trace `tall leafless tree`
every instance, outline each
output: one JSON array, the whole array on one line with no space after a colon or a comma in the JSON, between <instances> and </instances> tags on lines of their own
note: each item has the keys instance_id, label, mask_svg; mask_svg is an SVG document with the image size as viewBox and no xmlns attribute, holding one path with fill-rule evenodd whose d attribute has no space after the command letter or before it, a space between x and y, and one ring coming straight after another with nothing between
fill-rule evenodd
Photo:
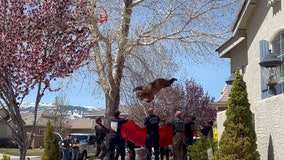
<instances>
[{"instance_id":1,"label":"tall leafless tree","mask_svg":"<svg viewBox=\"0 0 284 160\"><path fill-rule=\"evenodd\" d=\"M51 123L53 126L55 131L60 133L62 135L66 135L69 133L71 126L70 121L68 117L68 110L67 106L68 106L67 102L66 97L65 95L55 96L55 110L51 113L52 117L51 119Z\"/></svg>"},{"instance_id":2,"label":"tall leafless tree","mask_svg":"<svg viewBox=\"0 0 284 160\"><path fill-rule=\"evenodd\" d=\"M229 25L226 20L231 17L235 10L235 6L239 1L223 0L167 0L157 1L135 0L92 0L93 6L103 6L105 10L98 7L94 15L93 22L89 25L94 37L99 37L99 42L93 47L94 51L92 57L94 69L98 78L98 83L104 93L106 104L106 116L109 117L113 115L114 111L118 109L121 101L121 93L131 94L133 85L140 83L145 83L159 76L169 76L178 68L171 64L175 64L174 60L178 60L186 57L191 60L197 60L204 59L209 62L214 57L214 50L220 44L227 34ZM106 10L108 14L108 20L104 23L100 24L96 23ZM155 65L163 66L160 70ZM129 77L132 78L130 83Z\"/></svg>"}]
</instances>

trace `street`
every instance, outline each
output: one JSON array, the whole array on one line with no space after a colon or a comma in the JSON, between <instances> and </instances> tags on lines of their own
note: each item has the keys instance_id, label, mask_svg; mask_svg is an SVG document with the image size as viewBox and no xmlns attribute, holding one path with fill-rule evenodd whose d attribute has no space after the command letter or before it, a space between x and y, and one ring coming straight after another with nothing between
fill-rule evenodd
<instances>
[{"instance_id":1,"label":"street","mask_svg":"<svg viewBox=\"0 0 284 160\"><path fill-rule=\"evenodd\" d=\"M26 156L26 159L29 160L41 160L41 157L37 156ZM10 156L10 160L19 160L19 156L15 156L9 155ZM0 153L0 159L2 159L4 154Z\"/></svg>"}]
</instances>

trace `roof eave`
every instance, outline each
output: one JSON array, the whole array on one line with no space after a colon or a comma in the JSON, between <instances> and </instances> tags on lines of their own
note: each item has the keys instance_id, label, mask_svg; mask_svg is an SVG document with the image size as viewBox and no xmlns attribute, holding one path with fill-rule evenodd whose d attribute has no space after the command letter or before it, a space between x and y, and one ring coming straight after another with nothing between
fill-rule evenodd
<instances>
[{"instance_id":1,"label":"roof eave","mask_svg":"<svg viewBox=\"0 0 284 160\"><path fill-rule=\"evenodd\" d=\"M235 35L238 31L238 30L242 29L240 30L246 29L246 24L249 17L250 17L253 10L256 4L256 2L259 0L246 0L242 5L242 6L239 12L234 24L232 28L233 34L234 37Z\"/></svg>"},{"instance_id":2,"label":"roof eave","mask_svg":"<svg viewBox=\"0 0 284 160\"><path fill-rule=\"evenodd\" d=\"M246 38L246 30L248 18L250 17L256 4L258 0L244 0L242 5L241 6L236 19L235 18L235 22L233 24L232 30L233 34L232 37L223 44L217 49L215 50L219 53L219 57L222 58L230 58L230 52L232 49Z\"/></svg>"},{"instance_id":3,"label":"roof eave","mask_svg":"<svg viewBox=\"0 0 284 160\"><path fill-rule=\"evenodd\" d=\"M232 37L227 41L223 44L217 49L215 50L219 53L219 57L222 58L230 58L230 51L244 40L246 39L246 34L245 30L239 30L238 34L236 34L236 35Z\"/></svg>"}]
</instances>

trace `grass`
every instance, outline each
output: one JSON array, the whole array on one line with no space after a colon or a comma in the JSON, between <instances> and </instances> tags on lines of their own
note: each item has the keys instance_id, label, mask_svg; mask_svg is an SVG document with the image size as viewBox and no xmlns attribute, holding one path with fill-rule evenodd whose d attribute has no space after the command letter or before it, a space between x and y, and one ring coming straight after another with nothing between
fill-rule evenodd
<instances>
[{"instance_id":1,"label":"grass","mask_svg":"<svg viewBox=\"0 0 284 160\"><path fill-rule=\"evenodd\" d=\"M15 148L0 148L0 153L10 155L19 156L20 154L19 149ZM41 149L29 149L27 152L27 156L39 156L43 155L43 151L45 150Z\"/></svg>"}]
</instances>

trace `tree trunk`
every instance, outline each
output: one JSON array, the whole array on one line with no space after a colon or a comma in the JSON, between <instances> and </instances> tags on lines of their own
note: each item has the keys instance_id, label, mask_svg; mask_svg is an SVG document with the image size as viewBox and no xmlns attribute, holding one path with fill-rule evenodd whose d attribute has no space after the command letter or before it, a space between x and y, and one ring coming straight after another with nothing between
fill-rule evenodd
<instances>
[{"instance_id":1,"label":"tree trunk","mask_svg":"<svg viewBox=\"0 0 284 160\"><path fill-rule=\"evenodd\" d=\"M115 92L109 92L112 94L105 94L106 100L106 105L105 120L104 125L108 128L110 128L110 117L113 117L115 110L116 112L119 108L119 99L120 101L119 94L119 90ZM106 143L107 149L109 146L109 136L107 136Z\"/></svg>"},{"instance_id":2,"label":"tree trunk","mask_svg":"<svg viewBox=\"0 0 284 160\"><path fill-rule=\"evenodd\" d=\"M105 94L106 100L106 119L110 120L108 119L113 116L115 111L119 110L119 100L120 102L119 90L117 91L112 91L111 94Z\"/></svg>"},{"instance_id":3,"label":"tree trunk","mask_svg":"<svg viewBox=\"0 0 284 160\"><path fill-rule=\"evenodd\" d=\"M32 128L29 132L29 135L25 127L25 122L21 116L18 104L14 104L8 108L13 108L12 112L10 114L12 120L14 124L13 126L10 126L13 132L12 134L14 139L17 143L19 147L20 156L20 160L25 160L27 151L30 147L33 140L36 123L37 117L37 113L40 100L43 95L44 94L40 94L41 84L39 84L38 92L36 100L33 118L33 123ZM16 96L13 96L12 102L16 102Z\"/></svg>"},{"instance_id":4,"label":"tree trunk","mask_svg":"<svg viewBox=\"0 0 284 160\"><path fill-rule=\"evenodd\" d=\"M20 159L18 160L25 160L26 155L28 148L24 146L19 146L20 155Z\"/></svg>"},{"instance_id":5,"label":"tree trunk","mask_svg":"<svg viewBox=\"0 0 284 160\"><path fill-rule=\"evenodd\" d=\"M14 136L16 136L15 139L19 147L20 156L20 160L25 160L26 156L26 154L30 146L31 146L32 138L31 136L28 136L25 130L19 130L21 129L17 130L16 131ZM24 126L19 127L22 128L24 128Z\"/></svg>"}]
</instances>

